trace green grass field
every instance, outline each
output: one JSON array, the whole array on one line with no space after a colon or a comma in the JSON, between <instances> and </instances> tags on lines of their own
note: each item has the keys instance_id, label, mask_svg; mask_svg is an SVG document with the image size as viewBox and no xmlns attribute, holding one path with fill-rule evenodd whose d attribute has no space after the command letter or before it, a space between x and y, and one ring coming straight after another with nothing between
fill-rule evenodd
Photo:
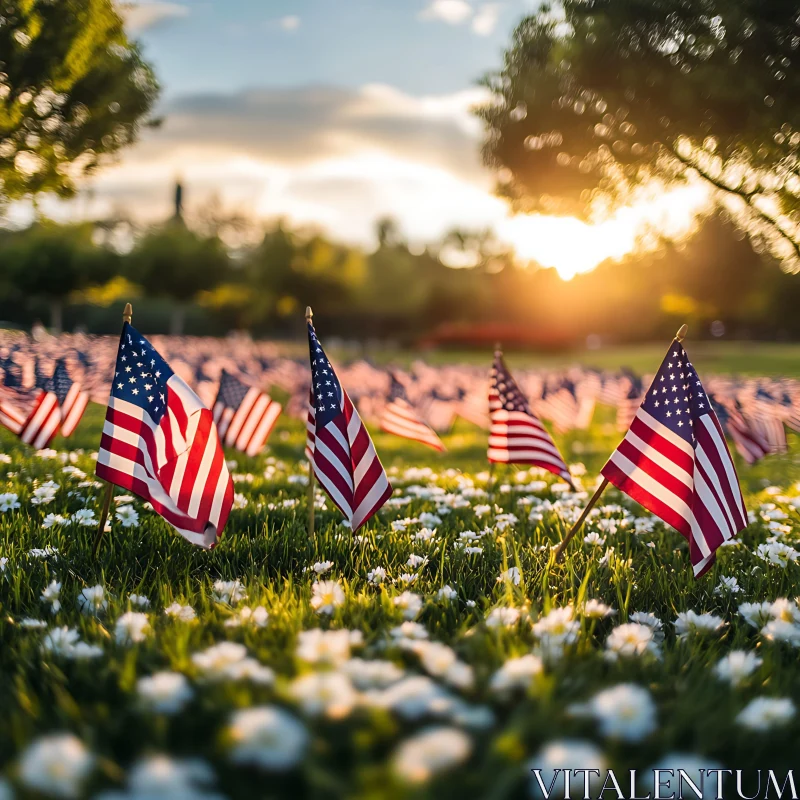
<instances>
[{"instance_id":1,"label":"green grass field","mask_svg":"<svg viewBox=\"0 0 800 800\"><path fill-rule=\"evenodd\" d=\"M91 479L104 409L92 407L71 441L56 440L57 457L35 455L6 434L0 437L9 462L0 464L1 492L17 494L19 505L0 514L0 775L0 796L323 798L519 798L537 796L531 768L646 768L652 766L787 770L797 764L800 624L800 566L795 563L800 470L795 455L772 457L756 468L737 467L754 521L737 546L724 548L712 573L694 581L684 540L612 490L558 565L551 551L587 499L564 494L554 477L502 467L488 484L485 432L462 423L447 438L444 455L379 433L373 437L396 490L392 504L353 538L331 506L318 510L316 536L307 539L302 424L282 419L264 456L254 460L232 453L238 498L222 543L211 553L191 547L137 499L117 501L118 514L96 561L90 555L95 528L70 521L83 508L99 512L103 489ZM584 488L593 489L597 472L618 440L611 409L601 409L591 431L557 439L568 462L585 465ZM701 370L717 363L738 371L793 374L789 351L775 346L753 363L743 354L696 355ZM775 564L755 552L772 536L787 547L773 546ZM100 585L104 596L92 592L80 610L81 591ZM44 529L49 514L63 519ZM150 602L139 608L132 594Z\"/></svg>"}]
</instances>

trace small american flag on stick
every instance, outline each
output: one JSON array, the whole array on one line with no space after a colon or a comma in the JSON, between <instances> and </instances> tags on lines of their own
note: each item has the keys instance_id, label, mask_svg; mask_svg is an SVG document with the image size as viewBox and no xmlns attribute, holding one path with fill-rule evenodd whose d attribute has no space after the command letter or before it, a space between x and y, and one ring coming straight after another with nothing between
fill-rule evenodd
<instances>
[{"instance_id":1,"label":"small american flag on stick","mask_svg":"<svg viewBox=\"0 0 800 800\"><path fill-rule=\"evenodd\" d=\"M601 472L604 478L677 530L688 540L691 559L695 576L700 577L713 565L717 549L748 525L748 520L737 476L720 423L681 342L680 333L669 350L626 435Z\"/></svg>"},{"instance_id":2,"label":"small american flag on stick","mask_svg":"<svg viewBox=\"0 0 800 800\"><path fill-rule=\"evenodd\" d=\"M37 387L31 391L22 390L21 369L10 360L4 363L4 380L0 398L0 423L19 436L22 441L38 449L46 448L59 432L66 437L71 435L83 415L89 399L88 393L83 391L80 384L71 380L64 360L60 359L56 364L51 378L37 372Z\"/></svg>"},{"instance_id":3,"label":"small american flag on stick","mask_svg":"<svg viewBox=\"0 0 800 800\"><path fill-rule=\"evenodd\" d=\"M391 495L392 489L367 431L348 395L341 385L321 346L311 322L309 308L307 315L312 384L307 427L307 451L317 480L348 521L353 531L365 524L383 505Z\"/></svg>"},{"instance_id":4,"label":"small american flag on stick","mask_svg":"<svg viewBox=\"0 0 800 800\"><path fill-rule=\"evenodd\" d=\"M488 458L491 463L510 463L535 465L561 476L571 484L572 480L567 466L549 434L540 421L532 412L526 399L505 364L502 353L499 348L495 353L493 366L490 375L489 401L490 423Z\"/></svg>"},{"instance_id":5,"label":"small american flag on stick","mask_svg":"<svg viewBox=\"0 0 800 800\"><path fill-rule=\"evenodd\" d=\"M183 380L173 372L166 362L145 338L126 321L123 327L96 469L98 477L141 496L189 542L207 548L215 547L226 523L233 503L233 486L212 414Z\"/></svg>"},{"instance_id":6,"label":"small american flag on stick","mask_svg":"<svg viewBox=\"0 0 800 800\"><path fill-rule=\"evenodd\" d=\"M390 373L391 386L388 400L381 417L381 429L385 432L425 444L439 451L446 449L442 441L436 433L417 413L407 399L405 388L393 373Z\"/></svg>"},{"instance_id":7,"label":"small american flag on stick","mask_svg":"<svg viewBox=\"0 0 800 800\"><path fill-rule=\"evenodd\" d=\"M225 446L233 447L251 456L256 456L263 448L282 410L282 406L273 400L264 392L247 385L223 369L221 374L219 389L213 408L213 417Z\"/></svg>"}]
</instances>

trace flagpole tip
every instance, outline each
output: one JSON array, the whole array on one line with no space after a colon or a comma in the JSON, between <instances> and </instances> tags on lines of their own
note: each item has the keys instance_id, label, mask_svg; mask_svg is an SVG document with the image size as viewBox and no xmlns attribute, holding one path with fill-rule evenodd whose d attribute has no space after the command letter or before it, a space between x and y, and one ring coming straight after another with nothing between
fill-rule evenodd
<instances>
[{"instance_id":1,"label":"flagpole tip","mask_svg":"<svg viewBox=\"0 0 800 800\"><path fill-rule=\"evenodd\" d=\"M123 313L123 321L130 324L132 319L132 307L130 303L126 303Z\"/></svg>"},{"instance_id":2,"label":"flagpole tip","mask_svg":"<svg viewBox=\"0 0 800 800\"><path fill-rule=\"evenodd\" d=\"M688 326L685 324L683 324L678 331L675 337L678 342L683 342L688 332Z\"/></svg>"},{"instance_id":3,"label":"flagpole tip","mask_svg":"<svg viewBox=\"0 0 800 800\"><path fill-rule=\"evenodd\" d=\"M495 353L501 353L502 351L502 345L499 341L495 343L495 348L494 346Z\"/></svg>"},{"instance_id":4,"label":"flagpole tip","mask_svg":"<svg viewBox=\"0 0 800 800\"><path fill-rule=\"evenodd\" d=\"M305 314L305 318L308 323L311 323L313 317L313 313L311 307L307 305Z\"/></svg>"}]
</instances>

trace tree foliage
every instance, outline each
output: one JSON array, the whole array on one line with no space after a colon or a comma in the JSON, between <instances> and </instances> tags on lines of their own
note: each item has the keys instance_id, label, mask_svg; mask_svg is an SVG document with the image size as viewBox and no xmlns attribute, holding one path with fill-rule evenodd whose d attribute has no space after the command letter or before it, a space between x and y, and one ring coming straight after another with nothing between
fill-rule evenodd
<instances>
[{"instance_id":1,"label":"tree foliage","mask_svg":"<svg viewBox=\"0 0 800 800\"><path fill-rule=\"evenodd\" d=\"M478 112L486 124L485 163L499 171L499 190L521 210L574 214L585 218L631 201L642 187L656 183L670 186L692 180L703 182L760 244L767 246L793 270L800 269L800 36L800 6L793 0L565 0L557 6L545 6L518 25L501 71L484 80L494 97Z\"/></svg>"},{"instance_id":2,"label":"tree foliage","mask_svg":"<svg viewBox=\"0 0 800 800\"><path fill-rule=\"evenodd\" d=\"M74 193L76 179L91 172L108 156L134 141L157 97L158 86L151 68L143 61L138 47L127 39L121 18L110 0L0 0L0 202L50 190L66 197Z\"/></svg>"}]
</instances>

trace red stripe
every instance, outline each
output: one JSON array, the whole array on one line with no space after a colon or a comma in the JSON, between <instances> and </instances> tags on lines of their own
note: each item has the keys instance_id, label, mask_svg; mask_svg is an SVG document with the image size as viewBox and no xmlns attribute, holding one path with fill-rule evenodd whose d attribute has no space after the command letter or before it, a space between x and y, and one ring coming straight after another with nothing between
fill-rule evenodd
<instances>
[{"instance_id":1,"label":"red stripe","mask_svg":"<svg viewBox=\"0 0 800 800\"><path fill-rule=\"evenodd\" d=\"M637 502L677 530L688 539L691 535L691 528L689 522L674 509L665 504L631 479L619 468L612 461L608 461L601 471L601 475L614 485Z\"/></svg>"},{"instance_id":2,"label":"red stripe","mask_svg":"<svg viewBox=\"0 0 800 800\"><path fill-rule=\"evenodd\" d=\"M625 437L616 450L628 459L637 467L641 469L657 482L686 503L691 507L692 499L692 488L680 480L671 472L660 466L642 452ZM693 463L690 468L689 477L693 474ZM676 465L674 472L678 472L681 468Z\"/></svg>"},{"instance_id":3,"label":"red stripe","mask_svg":"<svg viewBox=\"0 0 800 800\"><path fill-rule=\"evenodd\" d=\"M655 431L639 418L635 417L629 429L644 442L660 452L678 467L691 475L694 465L692 456Z\"/></svg>"}]
</instances>

